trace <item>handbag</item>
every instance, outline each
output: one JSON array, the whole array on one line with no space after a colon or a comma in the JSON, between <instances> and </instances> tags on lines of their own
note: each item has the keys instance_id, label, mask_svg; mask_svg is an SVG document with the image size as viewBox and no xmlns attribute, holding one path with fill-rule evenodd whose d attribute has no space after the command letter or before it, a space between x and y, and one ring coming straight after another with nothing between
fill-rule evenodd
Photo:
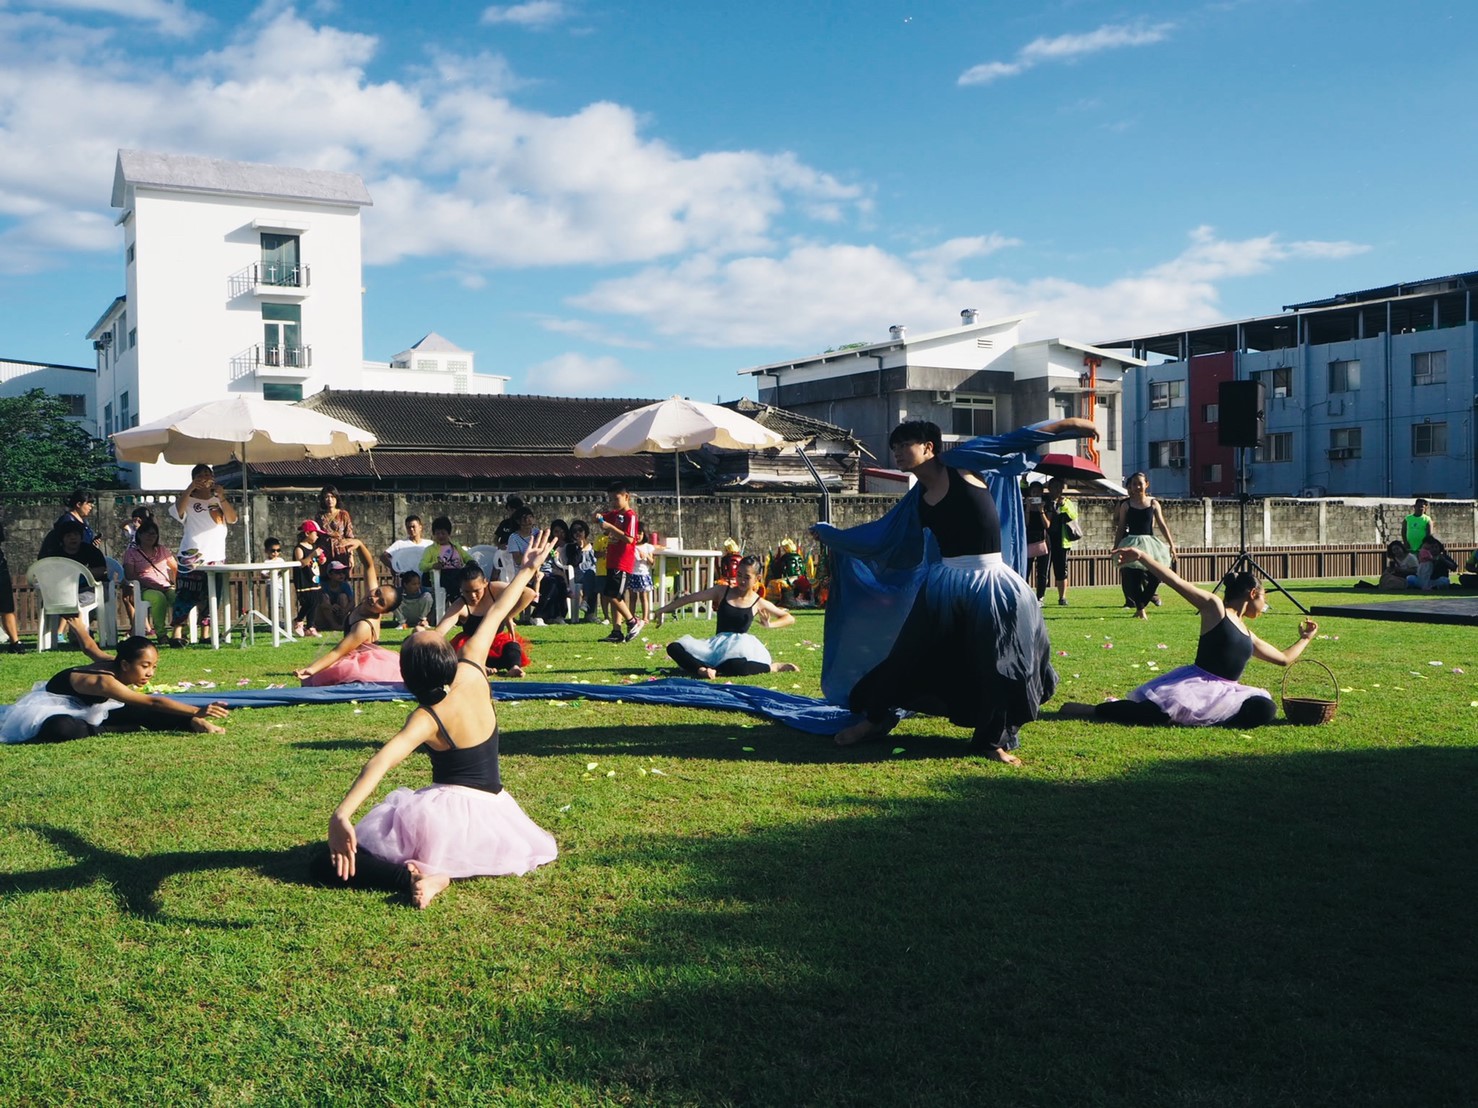
<instances>
[{"instance_id":1,"label":"handbag","mask_svg":"<svg viewBox=\"0 0 1478 1108\"><path fill-rule=\"evenodd\" d=\"M1028 558L1034 558L1048 555L1048 546L1044 539L1027 544L1026 553Z\"/></svg>"},{"instance_id":2,"label":"handbag","mask_svg":"<svg viewBox=\"0 0 1478 1108\"><path fill-rule=\"evenodd\" d=\"M1076 519L1067 519L1064 524L1064 534L1070 542L1075 542L1083 539L1083 532L1081 527Z\"/></svg>"}]
</instances>

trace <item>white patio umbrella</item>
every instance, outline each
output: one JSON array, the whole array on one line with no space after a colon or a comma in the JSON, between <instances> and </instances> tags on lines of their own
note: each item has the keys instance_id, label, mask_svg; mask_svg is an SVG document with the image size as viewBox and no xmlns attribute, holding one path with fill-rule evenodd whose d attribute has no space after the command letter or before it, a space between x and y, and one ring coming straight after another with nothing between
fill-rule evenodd
<instances>
[{"instance_id":1,"label":"white patio umbrella","mask_svg":"<svg viewBox=\"0 0 1478 1108\"><path fill-rule=\"evenodd\" d=\"M681 453L707 445L722 449L744 451L786 446L785 438L750 418L724 407L674 396L668 399L627 412L593 432L574 447L572 452L578 457L624 456L640 453ZM681 537L680 459L677 459L677 534Z\"/></svg>"},{"instance_id":2,"label":"white patio umbrella","mask_svg":"<svg viewBox=\"0 0 1478 1108\"><path fill-rule=\"evenodd\" d=\"M248 460L257 463L348 456L374 447L378 440L368 431L308 409L252 397L235 397L191 406L152 422L112 434L119 461L152 463L161 460L176 464L220 464L236 459L241 465L247 563L254 560L249 496Z\"/></svg>"}]
</instances>

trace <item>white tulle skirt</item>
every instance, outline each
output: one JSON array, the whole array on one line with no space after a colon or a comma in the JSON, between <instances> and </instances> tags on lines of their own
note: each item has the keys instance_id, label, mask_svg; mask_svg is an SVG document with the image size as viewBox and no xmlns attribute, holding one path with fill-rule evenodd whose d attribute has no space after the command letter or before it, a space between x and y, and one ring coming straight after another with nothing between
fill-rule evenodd
<instances>
[{"instance_id":1,"label":"white tulle skirt","mask_svg":"<svg viewBox=\"0 0 1478 1108\"><path fill-rule=\"evenodd\" d=\"M1195 665L1186 665L1171 671L1131 691L1128 695L1129 700L1153 703L1168 715L1173 723L1185 726L1200 726L1220 724L1234 716L1249 699L1260 697L1272 700L1268 691L1216 676Z\"/></svg>"},{"instance_id":2,"label":"white tulle skirt","mask_svg":"<svg viewBox=\"0 0 1478 1108\"><path fill-rule=\"evenodd\" d=\"M506 789L497 793L455 785L435 785L418 790L396 789L355 826L359 846L396 865L413 861L422 872L459 878L524 873L554 860L558 853L554 838L530 819Z\"/></svg>"},{"instance_id":3,"label":"white tulle skirt","mask_svg":"<svg viewBox=\"0 0 1478 1108\"><path fill-rule=\"evenodd\" d=\"M752 634L739 632L720 632L702 640L689 635L682 636L673 644L683 647L699 666L716 668L723 663L737 660L762 664L767 666L773 664L770 652L758 638Z\"/></svg>"},{"instance_id":4,"label":"white tulle skirt","mask_svg":"<svg viewBox=\"0 0 1478 1108\"><path fill-rule=\"evenodd\" d=\"M9 708L0 724L0 743L19 743L32 740L45 720L54 716L65 715L84 720L93 727L101 726L112 709L122 707L122 702L110 699L98 704L86 703L77 698L47 691L45 682L37 682L30 692L23 695Z\"/></svg>"}]
</instances>

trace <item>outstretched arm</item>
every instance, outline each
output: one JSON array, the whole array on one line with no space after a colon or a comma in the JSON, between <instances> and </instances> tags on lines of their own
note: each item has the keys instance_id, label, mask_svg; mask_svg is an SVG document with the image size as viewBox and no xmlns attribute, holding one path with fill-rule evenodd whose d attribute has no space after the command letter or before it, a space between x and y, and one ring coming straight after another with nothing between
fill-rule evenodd
<instances>
[{"instance_id":1,"label":"outstretched arm","mask_svg":"<svg viewBox=\"0 0 1478 1108\"><path fill-rule=\"evenodd\" d=\"M449 606L443 618L434 629L436 633L443 636L455 626L458 620L466 611L466 602L459 598Z\"/></svg>"},{"instance_id":2,"label":"outstretched arm","mask_svg":"<svg viewBox=\"0 0 1478 1108\"><path fill-rule=\"evenodd\" d=\"M333 649L306 667L294 671L294 675L301 680L308 678L342 659L369 640L371 636L371 623L367 620L357 620Z\"/></svg>"},{"instance_id":3,"label":"outstretched arm","mask_svg":"<svg viewBox=\"0 0 1478 1108\"><path fill-rule=\"evenodd\" d=\"M486 658L501 624L526 603L525 590L554 546L553 534L545 530L534 535L513 578L499 595L481 624L461 648L461 657L476 660L481 664Z\"/></svg>"},{"instance_id":4,"label":"outstretched arm","mask_svg":"<svg viewBox=\"0 0 1478 1108\"><path fill-rule=\"evenodd\" d=\"M792 611L778 606L767 600L762 599L757 602L758 614L762 624L769 629L775 629L793 624L797 621Z\"/></svg>"},{"instance_id":5,"label":"outstretched arm","mask_svg":"<svg viewBox=\"0 0 1478 1108\"><path fill-rule=\"evenodd\" d=\"M1069 417L1036 425L1034 430L1060 438L1074 437L1098 439L1100 434L1092 421L1084 418Z\"/></svg>"},{"instance_id":6,"label":"outstretched arm","mask_svg":"<svg viewBox=\"0 0 1478 1108\"><path fill-rule=\"evenodd\" d=\"M111 674L82 672L73 675L72 682L76 691L109 697L125 704L152 709L178 716L183 727L196 731L220 733L222 729L210 721L225 718L230 714L224 703L215 702L199 707L161 696L144 693L120 681Z\"/></svg>"},{"instance_id":7,"label":"outstretched arm","mask_svg":"<svg viewBox=\"0 0 1478 1108\"><path fill-rule=\"evenodd\" d=\"M717 602L728 587L724 585L717 585L706 589L682 595L674 598L653 612L653 618L657 620L657 625L661 626L661 617L680 608L692 603L705 601L712 603Z\"/></svg>"},{"instance_id":8,"label":"outstretched arm","mask_svg":"<svg viewBox=\"0 0 1478 1108\"><path fill-rule=\"evenodd\" d=\"M1111 552L1118 558L1121 567L1136 564L1171 587L1201 612L1212 609L1219 615L1223 609L1218 597L1185 580L1167 566L1145 556L1139 550L1131 548L1117 548Z\"/></svg>"},{"instance_id":9,"label":"outstretched arm","mask_svg":"<svg viewBox=\"0 0 1478 1108\"><path fill-rule=\"evenodd\" d=\"M339 877L346 881L354 875L357 838L352 821L354 815L373 792L385 775L434 733L434 728L425 714L416 711L408 719L405 726L374 755L360 772L348 793L331 815L328 830L328 841L332 862Z\"/></svg>"},{"instance_id":10,"label":"outstretched arm","mask_svg":"<svg viewBox=\"0 0 1478 1108\"><path fill-rule=\"evenodd\" d=\"M1318 625L1313 619L1307 619L1300 624L1300 632L1298 640L1289 647L1280 651L1253 634L1253 655L1263 661L1282 666L1292 665L1300 656L1317 633Z\"/></svg>"}]
</instances>

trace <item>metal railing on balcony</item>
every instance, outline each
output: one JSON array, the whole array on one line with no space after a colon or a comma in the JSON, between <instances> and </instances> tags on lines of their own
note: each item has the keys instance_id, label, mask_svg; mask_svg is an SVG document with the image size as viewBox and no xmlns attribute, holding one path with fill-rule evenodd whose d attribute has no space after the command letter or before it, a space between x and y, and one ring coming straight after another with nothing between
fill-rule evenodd
<instances>
[{"instance_id":1,"label":"metal railing on balcony","mask_svg":"<svg viewBox=\"0 0 1478 1108\"><path fill-rule=\"evenodd\" d=\"M310 268L305 265L289 265L273 262L255 263L228 277L230 295L234 297L260 291L264 293L302 291L307 289L311 280Z\"/></svg>"},{"instance_id":2,"label":"metal railing on balcony","mask_svg":"<svg viewBox=\"0 0 1478 1108\"><path fill-rule=\"evenodd\" d=\"M255 374L266 376L278 375L295 376L306 376L312 364L311 346L266 345L251 346L230 359L230 379L234 381Z\"/></svg>"}]
</instances>

